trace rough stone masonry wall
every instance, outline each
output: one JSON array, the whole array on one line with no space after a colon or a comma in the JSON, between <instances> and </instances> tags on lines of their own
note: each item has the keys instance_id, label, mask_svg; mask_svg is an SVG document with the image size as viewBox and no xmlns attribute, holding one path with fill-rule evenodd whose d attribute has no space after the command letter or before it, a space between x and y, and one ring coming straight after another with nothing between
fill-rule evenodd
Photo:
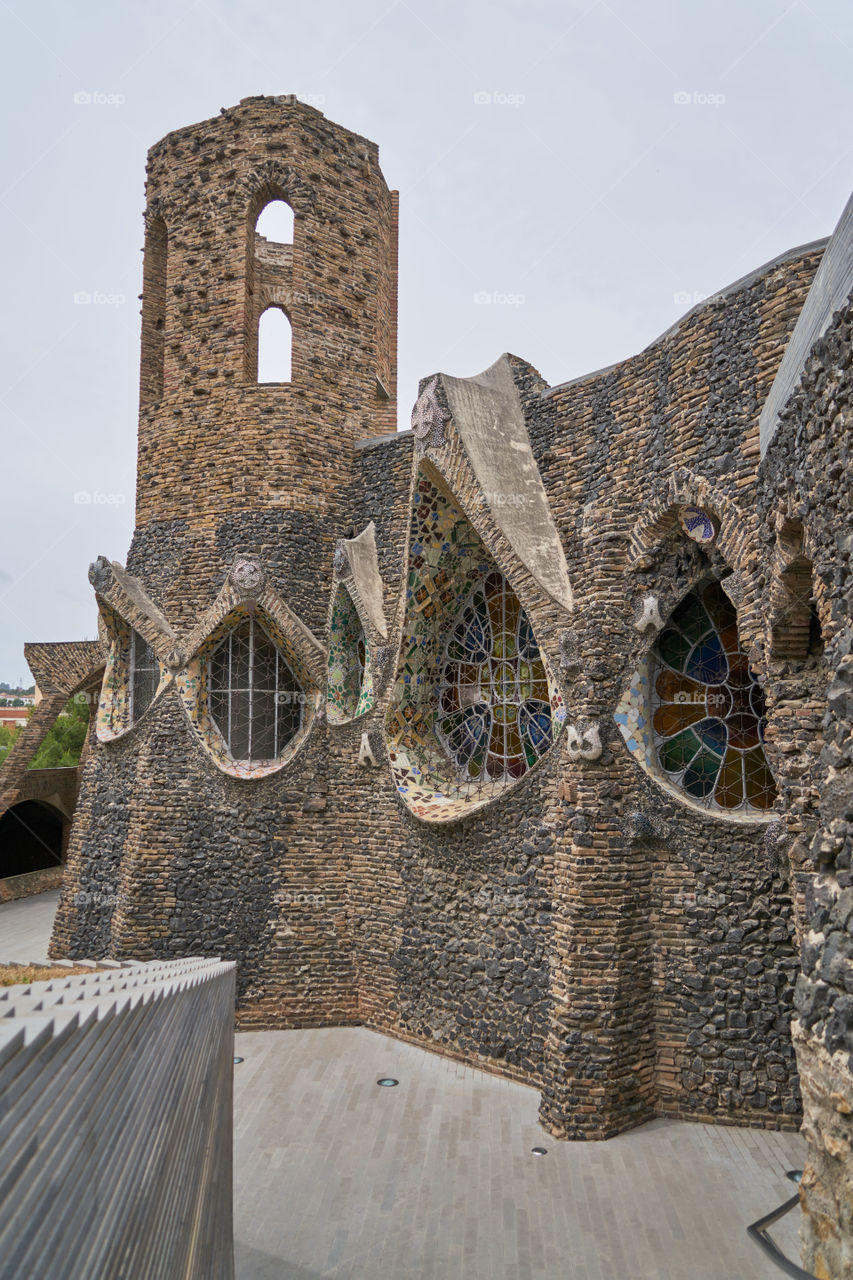
<instances>
[{"instance_id":1,"label":"rough stone masonry wall","mask_svg":"<svg viewBox=\"0 0 853 1280\"><path fill-rule=\"evenodd\" d=\"M810 723L817 716L821 730L811 751L800 751L794 732L781 742L794 748L783 753L797 762L792 770L780 767L788 839L804 890L806 919L801 951L802 971L797 983L794 1033L804 1099L804 1128L810 1152L802 1183L804 1262L822 1280L849 1280L853 1275L853 510L851 420L853 309L848 302L813 349L761 467L760 494L767 548L768 580L780 563L777 550L792 524L802 528L805 554L811 566L815 605L822 629L823 653L820 662L769 663L769 685L778 684L786 696L789 723L800 709Z\"/></svg>"},{"instance_id":2,"label":"rough stone masonry wall","mask_svg":"<svg viewBox=\"0 0 853 1280\"><path fill-rule=\"evenodd\" d=\"M234 550L251 544L270 561L276 584L311 628L322 628L330 569L335 539L340 535L340 497L350 475L349 451L354 440L395 426L396 370L396 205L381 176L376 145L328 121L318 111L288 99L254 98L203 123L170 134L150 150L148 163L146 284L159 296L165 252L165 286L162 313L144 297L142 383L138 459L137 526L129 565L178 629L212 601ZM259 385L247 348L254 341L255 296L265 277L262 253L256 272L254 222L262 207L273 198L286 199L295 212L287 308L294 334L291 383ZM162 357L162 397L155 399L157 354ZM376 389L379 374L391 400Z\"/></svg>"},{"instance_id":3,"label":"rough stone masonry wall","mask_svg":"<svg viewBox=\"0 0 853 1280\"><path fill-rule=\"evenodd\" d=\"M377 147L291 99L249 99L219 117L168 135L149 154L136 531L127 564L180 636L192 628L215 598L236 555L262 560L270 582L304 623L323 642L335 540L349 532L353 440L395 425L396 335L396 205L379 169ZM126 735L108 744L94 741L84 774L53 946L68 954L170 956L190 951L239 957L240 1015L253 1024L290 1026L355 1020L357 997L346 911L349 848L334 837L324 726L316 724L304 751L280 774L249 782L222 774L204 753L171 687ZM292 380L286 385L257 385L246 354L246 319L253 313L254 220L267 199L286 198L295 214L287 309L293 325Z\"/></svg>"},{"instance_id":4,"label":"rough stone masonry wall","mask_svg":"<svg viewBox=\"0 0 853 1280\"><path fill-rule=\"evenodd\" d=\"M532 1084L541 1081L550 1005L548 967L554 838L544 812L557 761L553 753L496 806L461 822L433 826L413 818L395 791L383 742L383 723L394 678L383 687L373 712L348 726L329 726L330 765L343 837L353 848L350 906L358 977L360 1015L367 1025ZM374 519L393 656L388 676L393 677L403 616L414 440L408 435L360 447L358 526ZM381 767L364 769L356 764L361 733L367 731ZM490 550L497 551L497 533L484 539Z\"/></svg>"},{"instance_id":5,"label":"rough stone masonry wall","mask_svg":"<svg viewBox=\"0 0 853 1280\"><path fill-rule=\"evenodd\" d=\"M392 366L394 204L376 166L375 148L304 108L252 98L218 119L168 136L150 155L149 217L163 219L168 237L162 318L157 311L162 243L154 228L153 307L143 309L144 346L137 527L128 565L179 633L212 603L236 554L262 559L275 587L321 640L326 640L334 544L375 520L391 657L373 710L348 726L315 723L304 750L281 772L251 782L223 774L204 753L172 687L122 739L92 746L83 778L54 952L171 957L190 952L237 958L240 1025L291 1026L360 1022L542 1086L542 1119L557 1134L601 1138L658 1112L732 1122L795 1125L800 1105L788 1024L797 962L791 877L763 823L732 823L689 808L645 775L625 748L611 717L618 698L653 638L632 626L643 595L656 594L664 617L703 576L734 571L744 642L760 640L764 578L755 511L758 413L820 258L820 246L794 253L705 305L633 361L550 392L529 365L513 361L534 447L569 563L577 604L561 673L571 723L599 725L604 748L598 761L573 765L563 739L498 803L455 823L435 827L415 820L393 789L382 730L402 621L413 462L411 435L352 447L391 424L375 379ZM246 378L245 331L251 276L245 257L255 201L284 192L297 214L289 281L311 301L294 303L294 380L288 387L258 387ZM674 512L686 500L709 507L721 522L715 547L705 552L680 535ZM487 548L506 568L505 545L480 505L475 524ZM554 605L529 612L536 635L554 641ZM365 732L379 767L357 763ZM154 370L162 319L163 398Z\"/></svg>"},{"instance_id":6,"label":"rough stone masonry wall","mask_svg":"<svg viewBox=\"0 0 853 1280\"><path fill-rule=\"evenodd\" d=\"M696 310L644 353L609 370L546 392L532 370L517 366L533 445L565 546L576 600L573 641L577 657L566 670L569 719L599 725L604 747L599 761L561 765L561 795L550 797L555 821L555 893L551 1023L541 1115L550 1129L571 1136L605 1136L656 1113L795 1127L799 1111L797 1076L789 1031L796 961L792 900L787 869L765 844L766 822L734 823L688 807L647 776L630 756L612 719L616 703L655 634L634 629L644 595L656 596L663 619L698 580L736 570L744 591L738 618L745 643L761 592L757 563L760 550L753 510L758 456L757 415L820 259L822 245L775 263ZM695 502L718 515L721 529L709 553L689 541L678 528L674 511L681 502Z\"/></svg>"}]
</instances>

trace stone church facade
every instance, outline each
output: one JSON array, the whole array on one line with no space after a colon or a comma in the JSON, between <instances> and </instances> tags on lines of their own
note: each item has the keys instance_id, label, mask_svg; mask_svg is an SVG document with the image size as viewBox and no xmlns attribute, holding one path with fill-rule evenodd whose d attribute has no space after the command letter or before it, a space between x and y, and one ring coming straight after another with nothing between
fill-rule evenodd
<instances>
[{"instance_id":1,"label":"stone church facade","mask_svg":"<svg viewBox=\"0 0 853 1280\"><path fill-rule=\"evenodd\" d=\"M89 571L100 614L100 645L34 646L33 657L56 703L78 690L98 692L51 951L60 956L164 957L209 954L238 960L241 1028L362 1024L538 1087L542 1122L558 1137L605 1138L656 1115L793 1129L804 1121L811 1151L802 1193L812 1227L806 1255L818 1275L853 1276L853 619L851 615L850 356L851 210L831 238L792 250L699 305L638 356L553 388L523 359L506 354L475 378L425 377L407 432L396 433L396 196L383 181L376 146L291 99L254 98L156 144L148 164L136 527L126 566L98 557ZM290 382L258 383L258 325L270 307L285 312L293 332ZM272 243L255 232L259 213L275 199L294 210L293 244ZM40 730L36 725L0 775L7 804Z\"/></svg>"}]
</instances>

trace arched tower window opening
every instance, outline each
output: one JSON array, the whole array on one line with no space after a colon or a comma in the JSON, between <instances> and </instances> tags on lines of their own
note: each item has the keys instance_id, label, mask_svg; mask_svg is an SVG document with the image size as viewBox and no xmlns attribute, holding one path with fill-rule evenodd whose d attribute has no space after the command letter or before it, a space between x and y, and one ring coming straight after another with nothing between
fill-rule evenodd
<instances>
[{"instance_id":1,"label":"arched tower window opening","mask_svg":"<svg viewBox=\"0 0 853 1280\"><path fill-rule=\"evenodd\" d=\"M282 199L273 199L267 203L259 213L255 226L256 234L262 236L271 243L284 244L292 244L294 236L294 215L291 206Z\"/></svg>"},{"instance_id":2,"label":"arched tower window opening","mask_svg":"<svg viewBox=\"0 0 853 1280\"><path fill-rule=\"evenodd\" d=\"M292 336L292 328L289 319L282 308L272 304L259 317L257 346L258 356L258 382L269 384L291 382Z\"/></svg>"},{"instance_id":3,"label":"arched tower window opening","mask_svg":"<svg viewBox=\"0 0 853 1280\"><path fill-rule=\"evenodd\" d=\"M208 694L210 714L226 745L232 759L252 763L270 762L277 758L302 726L302 689L282 653L257 619L252 615L233 626L211 654L208 664Z\"/></svg>"},{"instance_id":4,"label":"arched tower window opening","mask_svg":"<svg viewBox=\"0 0 853 1280\"><path fill-rule=\"evenodd\" d=\"M160 678L160 667L153 649L136 630L131 630L129 663L130 671L129 708L129 723L134 724L150 706L158 687Z\"/></svg>"}]
</instances>

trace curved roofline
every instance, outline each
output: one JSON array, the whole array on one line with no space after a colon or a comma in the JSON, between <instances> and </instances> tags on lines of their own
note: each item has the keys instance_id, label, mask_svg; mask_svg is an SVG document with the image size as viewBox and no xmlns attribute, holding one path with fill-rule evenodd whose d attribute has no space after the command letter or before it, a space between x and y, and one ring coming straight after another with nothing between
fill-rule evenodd
<instances>
[{"instance_id":1,"label":"curved roofline","mask_svg":"<svg viewBox=\"0 0 853 1280\"><path fill-rule=\"evenodd\" d=\"M650 351L676 332L692 316L707 307L716 305L718 300L728 297L751 284L777 266L826 246L831 238L827 236L790 249L770 260L694 305L663 332L639 351L601 368L555 385L542 391L541 396L543 400L564 389L601 376Z\"/></svg>"}]
</instances>

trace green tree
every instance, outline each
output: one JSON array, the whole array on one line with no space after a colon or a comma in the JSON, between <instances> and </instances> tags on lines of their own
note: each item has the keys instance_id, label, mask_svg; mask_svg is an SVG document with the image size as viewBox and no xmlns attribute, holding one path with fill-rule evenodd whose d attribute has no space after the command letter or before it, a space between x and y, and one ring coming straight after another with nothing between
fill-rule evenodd
<instances>
[{"instance_id":1,"label":"green tree","mask_svg":"<svg viewBox=\"0 0 853 1280\"><path fill-rule=\"evenodd\" d=\"M17 737L20 730L18 726L10 726L4 724L0 726L0 764L1 766Z\"/></svg>"},{"instance_id":2,"label":"green tree","mask_svg":"<svg viewBox=\"0 0 853 1280\"><path fill-rule=\"evenodd\" d=\"M89 717L89 708L84 695L77 695L67 703L65 708L46 735L30 763L29 768L51 768L75 766L79 763L80 755L87 732Z\"/></svg>"}]
</instances>

